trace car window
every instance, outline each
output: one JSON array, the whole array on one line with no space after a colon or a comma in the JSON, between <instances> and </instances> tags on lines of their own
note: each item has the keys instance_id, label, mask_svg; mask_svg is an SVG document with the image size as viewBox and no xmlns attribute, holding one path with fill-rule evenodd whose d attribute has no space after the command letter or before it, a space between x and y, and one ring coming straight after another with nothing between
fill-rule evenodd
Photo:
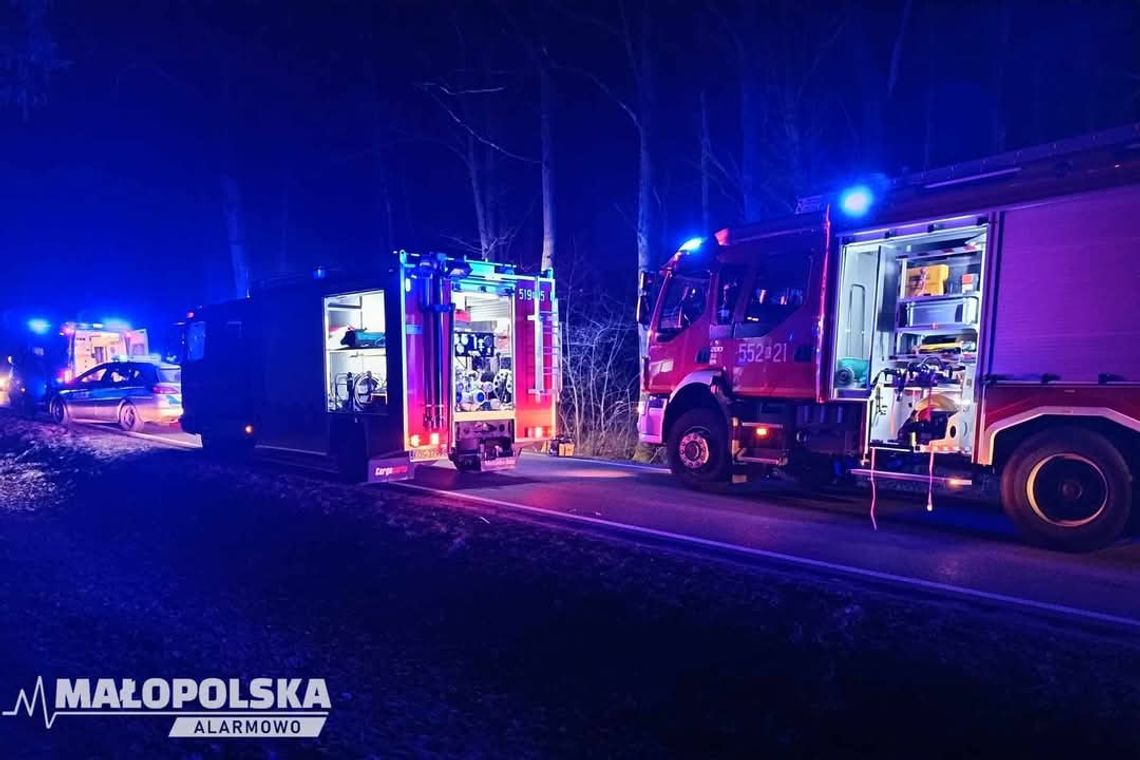
<instances>
[{"instance_id":1,"label":"car window","mask_svg":"<svg viewBox=\"0 0 1140 760\"><path fill-rule=\"evenodd\" d=\"M717 304L715 318L716 324L730 324L732 320L747 271L747 268L741 265L728 265L721 270L717 281L716 300Z\"/></svg>"},{"instance_id":2,"label":"car window","mask_svg":"<svg viewBox=\"0 0 1140 760\"><path fill-rule=\"evenodd\" d=\"M770 256L762 261L756 275L746 308L741 334L751 336L765 335L799 309L805 301L811 266L811 258L801 254Z\"/></svg>"},{"instance_id":3,"label":"car window","mask_svg":"<svg viewBox=\"0 0 1140 760\"><path fill-rule=\"evenodd\" d=\"M180 368L157 368L157 371L160 381L164 383L169 383L180 384L181 380L181 372Z\"/></svg>"},{"instance_id":4,"label":"car window","mask_svg":"<svg viewBox=\"0 0 1140 760\"><path fill-rule=\"evenodd\" d=\"M141 373L138 368L128 365L117 367L113 367L107 370L106 382L116 385L129 385L141 383Z\"/></svg>"},{"instance_id":5,"label":"car window","mask_svg":"<svg viewBox=\"0 0 1140 760\"><path fill-rule=\"evenodd\" d=\"M197 361L205 358L206 342L206 329L207 323L203 321L190 322L186 329L185 336L185 359L191 361Z\"/></svg>"},{"instance_id":6,"label":"car window","mask_svg":"<svg viewBox=\"0 0 1140 760\"><path fill-rule=\"evenodd\" d=\"M662 303L658 326L658 330L665 333L681 331L698 318L704 311L707 300L707 291L708 281L684 277L672 276L668 282Z\"/></svg>"},{"instance_id":7,"label":"car window","mask_svg":"<svg viewBox=\"0 0 1140 760\"><path fill-rule=\"evenodd\" d=\"M106 372L106 367L97 367L80 376L76 382L82 384L96 384L102 382L104 376Z\"/></svg>"}]
</instances>

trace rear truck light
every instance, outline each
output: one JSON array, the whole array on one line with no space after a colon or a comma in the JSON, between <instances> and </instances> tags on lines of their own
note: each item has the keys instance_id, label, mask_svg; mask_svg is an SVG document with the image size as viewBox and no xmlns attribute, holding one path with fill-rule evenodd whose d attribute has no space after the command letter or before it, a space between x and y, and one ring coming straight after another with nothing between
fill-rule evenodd
<instances>
[{"instance_id":1,"label":"rear truck light","mask_svg":"<svg viewBox=\"0 0 1140 760\"><path fill-rule=\"evenodd\" d=\"M760 438L767 438L770 434L770 428L763 426L757 426L754 433L755 437Z\"/></svg>"},{"instance_id":2,"label":"rear truck light","mask_svg":"<svg viewBox=\"0 0 1140 760\"><path fill-rule=\"evenodd\" d=\"M180 392L178 386L163 384L158 384L152 387L151 391L156 394L177 394Z\"/></svg>"}]
</instances>

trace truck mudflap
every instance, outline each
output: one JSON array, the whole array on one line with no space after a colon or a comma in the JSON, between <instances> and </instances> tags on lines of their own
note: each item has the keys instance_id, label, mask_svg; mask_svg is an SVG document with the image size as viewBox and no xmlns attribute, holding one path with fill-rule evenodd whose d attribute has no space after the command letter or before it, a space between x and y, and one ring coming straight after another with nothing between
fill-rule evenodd
<instances>
[{"instance_id":1,"label":"truck mudflap","mask_svg":"<svg viewBox=\"0 0 1140 760\"><path fill-rule=\"evenodd\" d=\"M398 457L375 457L370 459L368 465L368 476L367 480L368 484L397 482L411 479L414 475L415 465L406 454Z\"/></svg>"},{"instance_id":2,"label":"truck mudflap","mask_svg":"<svg viewBox=\"0 0 1140 760\"><path fill-rule=\"evenodd\" d=\"M468 472L491 472L516 468L522 450L522 446L515 446L510 453L491 452L483 445L476 451L452 452L451 459L457 470Z\"/></svg>"}]
</instances>

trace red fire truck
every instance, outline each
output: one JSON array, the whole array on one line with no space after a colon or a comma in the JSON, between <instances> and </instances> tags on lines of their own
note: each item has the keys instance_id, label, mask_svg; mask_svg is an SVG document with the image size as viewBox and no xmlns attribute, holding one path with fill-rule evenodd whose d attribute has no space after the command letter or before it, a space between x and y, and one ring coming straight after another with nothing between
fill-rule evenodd
<instances>
[{"instance_id":1,"label":"red fire truck","mask_svg":"<svg viewBox=\"0 0 1140 760\"><path fill-rule=\"evenodd\" d=\"M360 277L319 270L311 277L268 284L249 297L191 311L184 327L183 429L201 435L204 449L233 454L264 446L288 456L326 458L352 480L389 481L411 477L414 465L450 457L461 470L512 467L522 449L553 438L559 378L557 308L552 277L519 274L509 265L400 252L383 275Z\"/></svg>"},{"instance_id":2,"label":"red fire truck","mask_svg":"<svg viewBox=\"0 0 1140 760\"><path fill-rule=\"evenodd\" d=\"M997 480L1004 508L1025 537L1039 544L1074 550L1097 548L1118 538L1129 518L1140 461L1140 261L1140 125L809 199L795 216L718 232L712 239L689 241L670 260L653 283L645 279L638 317L648 329L639 440L665 446L673 473L690 486L746 478L750 472L783 469L809 482L847 476L914 481L929 495L934 487L966 488Z\"/></svg>"}]
</instances>

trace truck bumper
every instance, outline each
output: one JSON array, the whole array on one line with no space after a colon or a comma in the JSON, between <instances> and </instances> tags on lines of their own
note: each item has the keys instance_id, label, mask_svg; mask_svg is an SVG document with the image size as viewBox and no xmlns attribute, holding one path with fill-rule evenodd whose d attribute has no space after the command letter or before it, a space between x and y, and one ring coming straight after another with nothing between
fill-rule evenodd
<instances>
[{"instance_id":1,"label":"truck bumper","mask_svg":"<svg viewBox=\"0 0 1140 760\"><path fill-rule=\"evenodd\" d=\"M656 396L642 395L638 405L638 421L637 426L639 443L649 445L659 445L663 443L663 426L666 403L667 399L663 396Z\"/></svg>"}]
</instances>

